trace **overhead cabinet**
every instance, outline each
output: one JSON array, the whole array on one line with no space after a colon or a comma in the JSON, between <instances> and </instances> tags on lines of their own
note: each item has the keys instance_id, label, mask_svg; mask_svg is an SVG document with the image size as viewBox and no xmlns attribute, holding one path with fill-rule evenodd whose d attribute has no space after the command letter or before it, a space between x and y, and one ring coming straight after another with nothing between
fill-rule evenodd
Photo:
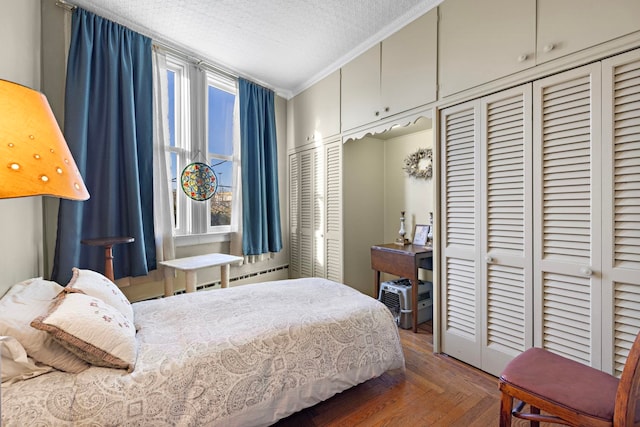
<instances>
[{"instance_id":1,"label":"overhead cabinet","mask_svg":"<svg viewBox=\"0 0 640 427\"><path fill-rule=\"evenodd\" d=\"M294 135L294 146L299 147L309 143L317 142L338 135L340 131L340 72L336 71L331 74L298 95L292 99Z\"/></svg>"},{"instance_id":2,"label":"overhead cabinet","mask_svg":"<svg viewBox=\"0 0 640 427\"><path fill-rule=\"evenodd\" d=\"M598 0L537 0L537 52L536 59L537 63L543 63L640 30L640 2L636 0L609 0L605 2Z\"/></svg>"},{"instance_id":3,"label":"overhead cabinet","mask_svg":"<svg viewBox=\"0 0 640 427\"><path fill-rule=\"evenodd\" d=\"M488 0L481 2L474 0L446 0L439 5L440 15L438 42L439 46L439 66L440 94L445 97L585 49L640 30L640 3L636 0L615 0L608 2L596 0Z\"/></svg>"},{"instance_id":4,"label":"overhead cabinet","mask_svg":"<svg viewBox=\"0 0 640 427\"><path fill-rule=\"evenodd\" d=\"M532 82L534 83L445 109L441 112L442 190L443 351L497 375L509 359L532 345L538 346L602 370L619 375L640 323L640 215L640 52L636 51Z\"/></svg>"},{"instance_id":5,"label":"overhead cabinet","mask_svg":"<svg viewBox=\"0 0 640 427\"><path fill-rule=\"evenodd\" d=\"M534 66L535 64L536 4L535 0L485 0L481 2L474 0L446 0L439 5L440 16L438 42L439 46L438 64L439 68L439 88L441 96L446 96Z\"/></svg>"},{"instance_id":6,"label":"overhead cabinet","mask_svg":"<svg viewBox=\"0 0 640 427\"><path fill-rule=\"evenodd\" d=\"M342 68L341 97L341 127L344 132L428 103L436 100L437 10L433 9L350 62Z\"/></svg>"}]
</instances>

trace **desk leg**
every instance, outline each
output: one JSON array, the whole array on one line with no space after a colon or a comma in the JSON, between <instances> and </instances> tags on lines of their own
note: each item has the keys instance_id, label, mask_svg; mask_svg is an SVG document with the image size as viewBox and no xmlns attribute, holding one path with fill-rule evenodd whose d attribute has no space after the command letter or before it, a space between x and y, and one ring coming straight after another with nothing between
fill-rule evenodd
<instances>
[{"instance_id":1,"label":"desk leg","mask_svg":"<svg viewBox=\"0 0 640 427\"><path fill-rule=\"evenodd\" d=\"M197 278L197 274L196 270L186 270L185 273L185 292L189 293L194 292L195 292L196 288Z\"/></svg>"},{"instance_id":2,"label":"desk leg","mask_svg":"<svg viewBox=\"0 0 640 427\"><path fill-rule=\"evenodd\" d=\"M374 298L379 299L380 283L381 272L378 270L374 270Z\"/></svg>"},{"instance_id":3,"label":"desk leg","mask_svg":"<svg viewBox=\"0 0 640 427\"><path fill-rule=\"evenodd\" d=\"M228 288L229 284L229 280L230 266L229 264L225 264L220 266L221 270L221 288Z\"/></svg>"},{"instance_id":4,"label":"desk leg","mask_svg":"<svg viewBox=\"0 0 640 427\"><path fill-rule=\"evenodd\" d=\"M412 296L412 305L411 303L412 314L413 332L417 334L418 316L418 294L419 296L418 290L419 286L418 271L417 266L414 270L414 276L410 279L412 284L412 290L411 288Z\"/></svg>"},{"instance_id":5,"label":"desk leg","mask_svg":"<svg viewBox=\"0 0 640 427\"><path fill-rule=\"evenodd\" d=\"M174 296L174 281L175 271L172 267L163 267L164 273L164 297Z\"/></svg>"}]
</instances>

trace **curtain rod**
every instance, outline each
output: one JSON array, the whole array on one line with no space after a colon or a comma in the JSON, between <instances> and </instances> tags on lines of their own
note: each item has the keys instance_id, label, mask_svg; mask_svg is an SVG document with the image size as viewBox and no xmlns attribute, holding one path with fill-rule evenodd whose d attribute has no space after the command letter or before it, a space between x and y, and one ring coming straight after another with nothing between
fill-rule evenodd
<instances>
[{"instance_id":1,"label":"curtain rod","mask_svg":"<svg viewBox=\"0 0 640 427\"><path fill-rule=\"evenodd\" d=\"M76 9L78 7L74 5L66 2L62 0L57 0L55 4L56 4L56 6L60 7L68 11L72 11Z\"/></svg>"}]
</instances>

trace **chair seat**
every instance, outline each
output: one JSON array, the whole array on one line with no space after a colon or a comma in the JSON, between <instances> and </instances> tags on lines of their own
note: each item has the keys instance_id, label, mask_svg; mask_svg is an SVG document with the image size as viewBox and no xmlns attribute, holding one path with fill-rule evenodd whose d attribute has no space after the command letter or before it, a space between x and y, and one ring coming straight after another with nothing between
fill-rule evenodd
<instances>
[{"instance_id":1,"label":"chair seat","mask_svg":"<svg viewBox=\"0 0 640 427\"><path fill-rule=\"evenodd\" d=\"M619 380L613 376L540 348L531 348L522 353L510 362L502 373L501 380L513 386L535 395L556 405L605 420L613 420L616 396Z\"/></svg>"}]
</instances>

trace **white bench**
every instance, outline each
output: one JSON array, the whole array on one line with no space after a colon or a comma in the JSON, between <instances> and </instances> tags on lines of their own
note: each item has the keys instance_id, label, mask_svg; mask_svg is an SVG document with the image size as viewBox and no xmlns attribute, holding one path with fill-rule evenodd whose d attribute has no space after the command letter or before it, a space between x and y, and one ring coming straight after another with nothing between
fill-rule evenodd
<instances>
[{"instance_id":1,"label":"white bench","mask_svg":"<svg viewBox=\"0 0 640 427\"><path fill-rule=\"evenodd\" d=\"M165 296L170 296L174 295L174 284L175 270L180 270L185 272L185 290L187 293L195 291L197 282L197 270L204 268L211 267L220 266L221 270L221 288L227 288L229 284L229 273L231 264L239 264L243 261L242 257L224 254L214 253L210 254L182 258L159 262L164 267L164 280Z\"/></svg>"}]
</instances>

